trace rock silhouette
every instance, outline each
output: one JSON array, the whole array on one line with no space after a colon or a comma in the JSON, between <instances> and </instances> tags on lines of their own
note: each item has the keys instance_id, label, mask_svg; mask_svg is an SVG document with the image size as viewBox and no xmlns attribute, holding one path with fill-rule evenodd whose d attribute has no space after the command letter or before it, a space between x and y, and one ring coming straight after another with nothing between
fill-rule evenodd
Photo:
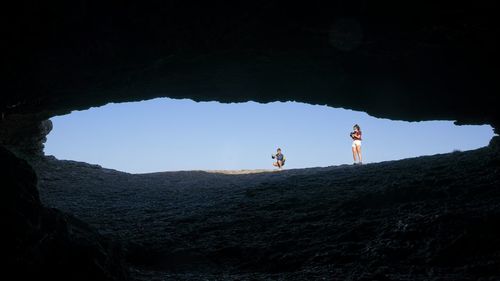
<instances>
[{"instance_id":1,"label":"rock silhouette","mask_svg":"<svg viewBox=\"0 0 500 281\"><path fill-rule=\"evenodd\" d=\"M133 101L159 97L188 98L198 101L215 100L223 102L259 101L264 102L293 100L301 102L347 108L366 112L372 116L403 120L454 120L466 124L490 124L497 128L499 117L497 107L499 90L495 73L498 53L496 2L432 3L389 1L383 3L362 0L349 5L344 1L312 1L305 5L291 4L285 5L275 1L255 1L246 5L223 3L199 3L195 6L181 1L156 2L139 4L84 1L79 4L16 5L6 18L11 24L5 38L8 43L3 65L9 65L9 75L5 77L8 95L0 100L0 110L4 115L27 114L42 121L52 116L113 102Z\"/></svg>"},{"instance_id":2,"label":"rock silhouette","mask_svg":"<svg viewBox=\"0 0 500 281\"><path fill-rule=\"evenodd\" d=\"M105 281L120 280L128 280L128 269L125 263L123 252L120 246L99 235L97 231L85 223L68 214L55 209L42 206L39 198L35 173L26 161L19 159L5 149L0 148L2 179L3 183L2 209L6 219L3 234L2 251L7 259L4 272L10 278L17 280L34 280L38 279L53 280L101 280Z\"/></svg>"}]
</instances>

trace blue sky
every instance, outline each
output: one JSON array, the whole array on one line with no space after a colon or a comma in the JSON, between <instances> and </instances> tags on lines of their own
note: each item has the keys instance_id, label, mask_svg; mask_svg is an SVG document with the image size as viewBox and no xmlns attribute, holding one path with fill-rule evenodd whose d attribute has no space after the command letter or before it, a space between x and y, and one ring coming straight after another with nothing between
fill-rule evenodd
<instances>
[{"instance_id":1,"label":"blue sky","mask_svg":"<svg viewBox=\"0 0 500 281\"><path fill-rule=\"evenodd\" d=\"M349 133L355 123L360 124L363 134L363 163L378 162L462 150L468 150L486 146L493 135L492 127L488 126L455 126L452 121L407 122L375 118L363 112L292 102L277 102L262 104L253 102L226 104L215 102L195 102L187 99L179 100L160 98L139 102L112 104L51 118L54 128L49 135L45 147L45 155L55 155L58 159L77 160L131 173L185 170L203 170L272 169L271 154L280 146L287 159L286 168L318 167L353 163Z\"/></svg>"}]
</instances>

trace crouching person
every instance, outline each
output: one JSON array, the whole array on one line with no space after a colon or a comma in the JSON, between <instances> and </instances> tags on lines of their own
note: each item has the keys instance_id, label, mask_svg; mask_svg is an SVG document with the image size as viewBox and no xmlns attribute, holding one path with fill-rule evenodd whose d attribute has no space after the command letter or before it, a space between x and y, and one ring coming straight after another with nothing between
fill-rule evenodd
<instances>
[{"instance_id":1,"label":"crouching person","mask_svg":"<svg viewBox=\"0 0 500 281\"><path fill-rule=\"evenodd\" d=\"M283 154L282 155L281 150L279 147L276 154L272 154L272 159L276 159L276 162L273 163L273 166L277 167L281 169L282 167L285 163L285 158Z\"/></svg>"}]
</instances>

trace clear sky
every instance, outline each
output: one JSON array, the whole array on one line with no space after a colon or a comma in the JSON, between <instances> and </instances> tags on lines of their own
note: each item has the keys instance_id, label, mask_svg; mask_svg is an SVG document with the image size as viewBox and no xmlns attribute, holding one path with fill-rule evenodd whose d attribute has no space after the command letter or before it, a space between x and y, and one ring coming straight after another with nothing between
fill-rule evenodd
<instances>
[{"instance_id":1,"label":"clear sky","mask_svg":"<svg viewBox=\"0 0 500 281\"><path fill-rule=\"evenodd\" d=\"M59 159L77 160L131 173L185 170L213 170L272 169L271 155L279 146L287 159L285 168L296 168L326 166L353 163L349 133L355 123L359 124L363 133L362 153L364 163L393 160L417 156L451 152L455 150L468 150L486 146L493 135L491 126L457 126L451 121L406 122L375 118L363 112L292 102L278 102L263 104L253 102L226 104L215 102L201 102L161 98L140 102L112 104L51 118L54 128L49 135L45 147L45 155L53 155Z\"/></svg>"}]
</instances>

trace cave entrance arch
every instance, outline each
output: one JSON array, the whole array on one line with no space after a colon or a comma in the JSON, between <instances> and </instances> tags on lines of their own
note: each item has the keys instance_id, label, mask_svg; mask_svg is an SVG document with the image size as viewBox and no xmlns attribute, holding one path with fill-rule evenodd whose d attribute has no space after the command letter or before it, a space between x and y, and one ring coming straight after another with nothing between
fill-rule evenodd
<instances>
[{"instance_id":1,"label":"cave entrance arch","mask_svg":"<svg viewBox=\"0 0 500 281\"><path fill-rule=\"evenodd\" d=\"M157 98L140 102L116 103L52 118L54 129L48 137L45 152L60 159L78 160L132 173L139 173L184 170L241 170L272 169L270 155L280 146L288 159L287 168L301 168L347 164L352 163L351 140L348 135L355 123L360 124L364 133L363 150L366 163L378 162L462 150L468 150L486 146L493 135L491 126L456 126L450 121L407 122L376 118L362 112L294 102L275 102L266 104L251 102L226 104L217 102L196 102L186 99Z\"/></svg>"}]
</instances>

